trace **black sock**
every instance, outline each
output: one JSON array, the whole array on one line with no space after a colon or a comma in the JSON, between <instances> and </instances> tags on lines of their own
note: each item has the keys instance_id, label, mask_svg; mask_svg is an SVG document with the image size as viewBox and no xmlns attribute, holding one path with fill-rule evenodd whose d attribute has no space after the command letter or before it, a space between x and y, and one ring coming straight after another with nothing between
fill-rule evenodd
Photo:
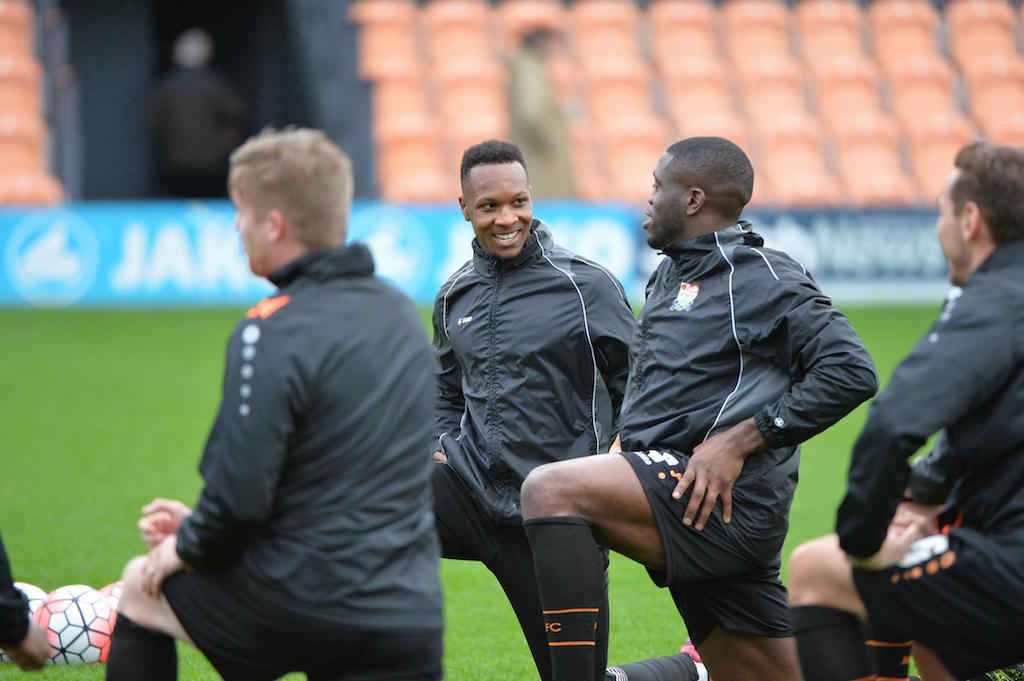
<instances>
[{"instance_id":1,"label":"black sock","mask_svg":"<svg viewBox=\"0 0 1024 681\"><path fill-rule=\"evenodd\" d=\"M792 608L792 625L797 644L799 658L805 681L846 681L869 678L874 674L864 644L860 620L848 613L835 609L818 606L799 606Z\"/></svg>"},{"instance_id":2,"label":"black sock","mask_svg":"<svg viewBox=\"0 0 1024 681\"><path fill-rule=\"evenodd\" d=\"M557 517L525 521L524 525L531 544L552 662L553 681L593 681L595 677L596 628L600 619L600 610L606 596L605 579L605 559L595 541L590 527L583 519L574 517Z\"/></svg>"},{"instance_id":3,"label":"black sock","mask_svg":"<svg viewBox=\"0 0 1024 681\"><path fill-rule=\"evenodd\" d=\"M161 632L138 625L123 613L119 613L111 639L111 644L106 667L106 681L175 681L177 677L177 655L174 638Z\"/></svg>"},{"instance_id":4,"label":"black sock","mask_svg":"<svg viewBox=\"0 0 1024 681\"><path fill-rule=\"evenodd\" d=\"M697 681L699 677L694 660L685 654L679 653L674 655L645 660L607 669L606 681Z\"/></svg>"},{"instance_id":5,"label":"black sock","mask_svg":"<svg viewBox=\"0 0 1024 681\"><path fill-rule=\"evenodd\" d=\"M870 622L865 628L865 645L874 671L880 678L893 679L908 679L909 665L912 643L907 637L887 630Z\"/></svg>"}]
</instances>

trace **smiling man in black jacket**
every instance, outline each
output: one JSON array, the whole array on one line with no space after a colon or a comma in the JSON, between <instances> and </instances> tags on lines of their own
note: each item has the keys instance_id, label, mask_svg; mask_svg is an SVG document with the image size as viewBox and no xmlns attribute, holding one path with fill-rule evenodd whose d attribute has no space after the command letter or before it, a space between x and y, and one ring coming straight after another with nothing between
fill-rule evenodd
<instances>
[{"instance_id":1,"label":"smiling man in black jacket","mask_svg":"<svg viewBox=\"0 0 1024 681\"><path fill-rule=\"evenodd\" d=\"M619 282L601 266L554 244L546 225L534 219L527 170L518 147L494 139L466 149L462 162L460 207L474 229L473 259L455 272L439 291L434 310L434 348L438 369L438 395L435 428L439 449L434 473L435 513L444 557L483 562L498 579L518 617L542 679L550 680L550 662L530 548L523 530L519 502L521 482L533 468L547 462L604 453L614 435L628 371L628 344L634 328L634 317ZM607 607L597 637L597 656L607 655Z\"/></svg>"},{"instance_id":2,"label":"smiling man in black jacket","mask_svg":"<svg viewBox=\"0 0 1024 681\"><path fill-rule=\"evenodd\" d=\"M919 670L926 681L969 677L1019 660L1024 649L1024 347L1024 150L975 142L959 151L949 181L939 198L937 230L953 282L963 290L949 299L935 324L894 371L890 384L876 399L852 453L847 492L838 513L836 534L799 546L790 561L795 623L805 677L810 681L848 679L874 673L861 636L860 621L868 618L908 652L911 640ZM923 463L911 492L955 480L945 508L932 525L912 512L896 510L912 475L907 460L937 431L937 452Z\"/></svg>"},{"instance_id":3,"label":"smiling man in black jacket","mask_svg":"<svg viewBox=\"0 0 1024 681\"><path fill-rule=\"evenodd\" d=\"M195 643L225 679L272 679L291 671L304 671L310 679L394 679L432 681L441 678L442 607L430 486L431 464L422 453L429 447L433 381L429 344L420 318L409 299L374 277L372 256L363 245L343 246L352 192L349 159L319 131L297 129L262 133L232 153L229 186L238 214L236 222L252 272L268 278L280 290L254 307L238 325L228 342L222 401L199 467L205 483L194 509L161 498L146 506L140 526L151 553L128 563L106 678L157 681L176 678L175 638Z\"/></svg>"},{"instance_id":4,"label":"smiling man in black jacket","mask_svg":"<svg viewBox=\"0 0 1024 681\"><path fill-rule=\"evenodd\" d=\"M742 149L720 137L689 138L670 146L657 164L645 228L649 245L667 254L651 278L631 353L630 376L620 421L621 453L551 464L534 469L523 485L523 513L534 556L548 627L555 681L590 679L594 616L600 612L600 543L646 565L657 585L668 586L710 674L718 681L755 678L765 681L791 681L800 677L784 588L779 579L780 555L797 478L800 443L830 426L876 392L874 366L861 340L801 266L785 254L763 247L763 240L739 217L752 192L753 169ZM696 681L699 672L689 663L689 677Z\"/></svg>"}]
</instances>

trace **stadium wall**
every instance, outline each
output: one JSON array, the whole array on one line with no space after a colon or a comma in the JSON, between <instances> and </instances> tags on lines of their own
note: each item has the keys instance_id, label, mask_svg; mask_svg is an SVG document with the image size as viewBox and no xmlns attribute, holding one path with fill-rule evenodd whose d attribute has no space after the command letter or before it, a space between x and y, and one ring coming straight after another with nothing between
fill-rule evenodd
<instances>
[{"instance_id":1,"label":"stadium wall","mask_svg":"<svg viewBox=\"0 0 1024 681\"><path fill-rule=\"evenodd\" d=\"M249 274L234 225L234 210L228 202L85 202L48 210L0 210L0 307L250 305L271 291L271 286ZM948 288L946 266L934 233L935 215L929 211L751 213L747 217L766 238L766 246L788 251L816 277L825 292L841 303L939 302ZM456 206L406 206L356 201L349 230L349 240L365 241L374 253L379 273L421 304L429 304L442 283L470 256L471 229ZM604 265L619 277L634 301L642 301L645 283L660 256L645 245L639 209L623 205L556 202L536 204L535 213L549 224L558 242Z\"/></svg>"}]
</instances>

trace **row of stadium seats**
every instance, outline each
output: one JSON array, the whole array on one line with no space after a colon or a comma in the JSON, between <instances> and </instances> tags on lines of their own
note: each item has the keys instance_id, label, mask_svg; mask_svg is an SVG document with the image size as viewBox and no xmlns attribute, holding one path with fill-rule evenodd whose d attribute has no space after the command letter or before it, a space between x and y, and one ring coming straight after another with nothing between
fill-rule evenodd
<instances>
[{"instance_id":1,"label":"row of stadium seats","mask_svg":"<svg viewBox=\"0 0 1024 681\"><path fill-rule=\"evenodd\" d=\"M508 135L505 62L523 34L536 29L556 30L566 37L566 49L549 60L549 75L570 116L575 184L582 199L646 200L652 168L668 141L685 135L716 134L734 139L750 153L758 169L755 201L783 206L930 204L941 187L956 149L980 133L999 143L1024 143L1024 61L1018 51L1018 18L1007 0L951 0L941 12L928 0L874 0L865 7L851 0L799 0L793 7L777 0L724 0L720 6L700 0L651 0L644 9L630 0L579 0L567 6L556 0L504 0L495 6L481 0L430 0L420 7L409 0L356 0L349 17L360 26L360 75L373 84L373 118L382 196L397 201L448 200L457 190L457 157L467 145L485 138Z\"/></svg>"},{"instance_id":2,"label":"row of stadium seats","mask_svg":"<svg viewBox=\"0 0 1024 681\"><path fill-rule=\"evenodd\" d=\"M33 7L25 0L0 0L0 205L29 204L52 204L60 201L63 193L60 184L46 172L46 154L47 132L41 109L43 76L42 68L32 54Z\"/></svg>"}]
</instances>

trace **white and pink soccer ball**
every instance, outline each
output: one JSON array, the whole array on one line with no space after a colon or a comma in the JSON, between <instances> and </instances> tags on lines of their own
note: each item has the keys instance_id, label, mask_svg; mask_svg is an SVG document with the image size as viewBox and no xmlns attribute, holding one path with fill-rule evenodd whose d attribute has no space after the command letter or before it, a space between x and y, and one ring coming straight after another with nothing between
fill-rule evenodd
<instances>
[{"instance_id":1,"label":"white and pink soccer ball","mask_svg":"<svg viewBox=\"0 0 1024 681\"><path fill-rule=\"evenodd\" d=\"M117 613L107 597L89 586L81 585L71 585L58 588L49 594L32 617L44 629L50 644L50 663L61 665L93 664L106 661L109 652L111 635L115 625Z\"/></svg>"}]
</instances>

